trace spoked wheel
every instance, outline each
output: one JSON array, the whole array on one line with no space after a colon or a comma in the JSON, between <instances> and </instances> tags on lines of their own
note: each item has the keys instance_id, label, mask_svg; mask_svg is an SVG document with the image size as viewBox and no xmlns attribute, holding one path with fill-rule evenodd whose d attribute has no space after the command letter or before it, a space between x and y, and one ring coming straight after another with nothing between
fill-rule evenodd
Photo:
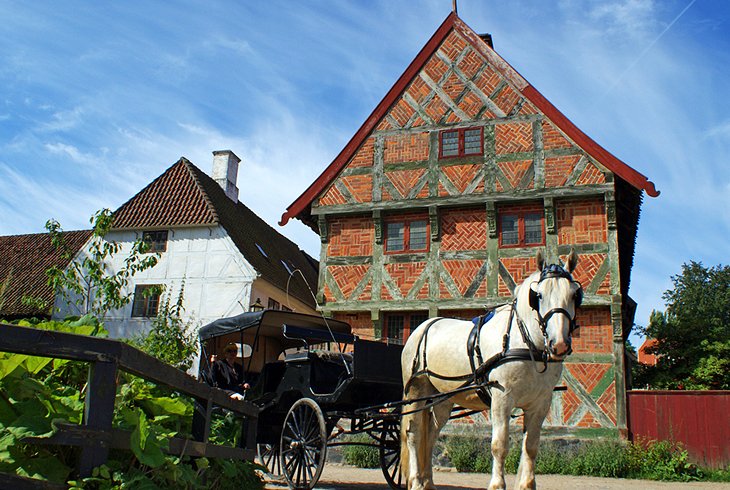
<instances>
[{"instance_id":1,"label":"spoked wheel","mask_svg":"<svg viewBox=\"0 0 730 490\"><path fill-rule=\"evenodd\" d=\"M257 450L259 463L266 468L267 475L274 478L281 478L282 474L281 467L280 453L278 444L257 444Z\"/></svg>"},{"instance_id":2,"label":"spoked wheel","mask_svg":"<svg viewBox=\"0 0 730 490\"><path fill-rule=\"evenodd\" d=\"M402 478L400 461L401 457L400 428L400 420L389 421L385 419L381 434L379 451L381 468L387 482L390 487L395 490L402 490L406 488L405 483Z\"/></svg>"},{"instance_id":3,"label":"spoked wheel","mask_svg":"<svg viewBox=\"0 0 730 490\"><path fill-rule=\"evenodd\" d=\"M303 398L294 403L286 416L281 436L281 468L290 488L311 490L319 479L326 459L327 437L325 421L321 409L313 399Z\"/></svg>"}]
</instances>

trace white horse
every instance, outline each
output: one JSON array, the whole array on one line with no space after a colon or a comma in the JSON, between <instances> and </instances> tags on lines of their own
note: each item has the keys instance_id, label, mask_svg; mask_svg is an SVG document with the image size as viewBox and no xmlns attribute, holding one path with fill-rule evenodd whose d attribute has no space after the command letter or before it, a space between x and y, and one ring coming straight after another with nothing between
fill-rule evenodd
<instances>
[{"instance_id":1,"label":"white horse","mask_svg":"<svg viewBox=\"0 0 730 490\"><path fill-rule=\"evenodd\" d=\"M443 318L429 319L416 329L405 344L402 356L404 399L414 402L404 406L401 428L401 474L406 477L408 490L435 490L432 478L432 451L440 430L448 421L454 404L467 409L483 411L491 407L493 467L489 490L505 489L504 466L509 444L509 420L515 406L523 410L524 416L524 438L515 489L536 489L534 469L542 424L550 408L553 390L561 375L562 361L571 351L571 334L576 327L574 314L582 299L582 288L571 276L579 258L572 250L565 265L545 265L541 251L537 255L538 270L516 288L514 303L497 308L493 317L481 326L470 321ZM475 381L485 387L481 391L470 387Z\"/></svg>"}]
</instances>

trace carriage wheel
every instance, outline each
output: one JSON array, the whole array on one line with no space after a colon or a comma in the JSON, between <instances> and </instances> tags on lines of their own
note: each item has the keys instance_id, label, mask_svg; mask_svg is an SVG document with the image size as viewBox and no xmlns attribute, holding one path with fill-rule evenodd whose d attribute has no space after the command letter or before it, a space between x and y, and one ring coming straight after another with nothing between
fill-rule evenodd
<instances>
[{"instance_id":1,"label":"carriage wheel","mask_svg":"<svg viewBox=\"0 0 730 490\"><path fill-rule=\"evenodd\" d=\"M282 475L280 457L279 444L257 444L257 450L259 463L266 468L266 472L269 477L280 478Z\"/></svg>"},{"instance_id":2,"label":"carriage wheel","mask_svg":"<svg viewBox=\"0 0 730 490\"><path fill-rule=\"evenodd\" d=\"M400 439L400 420L391 421L385 420L383 424L379 448L381 469L389 486L395 490L402 490L406 488L401 476L400 453L401 446Z\"/></svg>"},{"instance_id":3,"label":"carriage wheel","mask_svg":"<svg viewBox=\"0 0 730 490\"><path fill-rule=\"evenodd\" d=\"M281 468L290 488L307 490L312 489L319 479L326 459L327 437L325 421L321 409L313 399L303 398L294 403L286 416L281 436Z\"/></svg>"}]
</instances>

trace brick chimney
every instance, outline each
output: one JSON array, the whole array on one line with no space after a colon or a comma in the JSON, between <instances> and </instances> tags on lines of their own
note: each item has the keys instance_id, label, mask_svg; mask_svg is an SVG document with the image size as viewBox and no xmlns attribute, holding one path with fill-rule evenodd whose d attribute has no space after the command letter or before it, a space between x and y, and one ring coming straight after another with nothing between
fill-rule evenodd
<instances>
[{"instance_id":1,"label":"brick chimney","mask_svg":"<svg viewBox=\"0 0 730 490\"><path fill-rule=\"evenodd\" d=\"M241 160L230 150L213 151L213 162L212 177L221 187L229 198L235 202L238 202L238 189L236 185L239 164Z\"/></svg>"}]
</instances>

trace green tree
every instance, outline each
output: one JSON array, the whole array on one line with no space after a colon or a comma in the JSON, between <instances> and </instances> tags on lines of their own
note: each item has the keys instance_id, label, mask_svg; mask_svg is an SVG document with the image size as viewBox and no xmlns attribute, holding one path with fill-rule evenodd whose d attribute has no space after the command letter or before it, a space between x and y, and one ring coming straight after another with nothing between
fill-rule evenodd
<instances>
[{"instance_id":1,"label":"green tree","mask_svg":"<svg viewBox=\"0 0 730 490\"><path fill-rule=\"evenodd\" d=\"M637 385L646 385L658 389L730 389L730 266L720 265L708 268L697 262L691 261L682 265L682 274L671 277L674 287L662 294L667 308L665 312L653 311L650 317L649 325L641 330L645 335L658 341L652 351L659 357L656 366L640 367L635 374L634 378Z\"/></svg>"},{"instance_id":2,"label":"green tree","mask_svg":"<svg viewBox=\"0 0 730 490\"><path fill-rule=\"evenodd\" d=\"M51 218L46 224L52 243L60 252L64 258L71 261L66 268L52 267L46 271L49 279L49 285L70 304L74 304L81 315L90 314L102 318L107 311L123 307L131 301L132 292L127 291L127 285L134 274L153 267L159 259L159 253L147 254L148 244L141 240L135 240L121 267L115 271L111 265L111 258L122 250L122 245L114 241L105 239L113 224L113 213L108 209L102 209L94 214L90 220L94 230L87 248L83 249L76 258L77 251L69 248L65 242L60 224Z\"/></svg>"}]
</instances>

